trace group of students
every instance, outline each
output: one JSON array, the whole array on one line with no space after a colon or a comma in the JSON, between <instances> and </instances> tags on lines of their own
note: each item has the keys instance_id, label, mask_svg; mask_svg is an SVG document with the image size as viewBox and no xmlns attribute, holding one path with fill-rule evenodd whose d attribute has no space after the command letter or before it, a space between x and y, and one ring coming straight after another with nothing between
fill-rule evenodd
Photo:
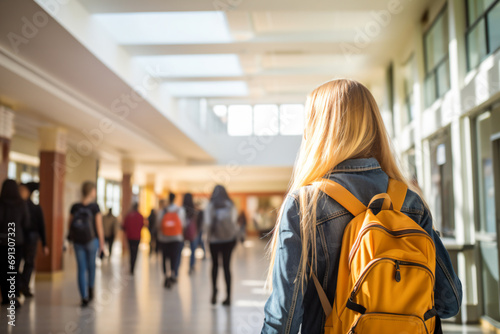
<instances>
[{"instance_id":1,"label":"group of students","mask_svg":"<svg viewBox=\"0 0 500 334\"><path fill-rule=\"evenodd\" d=\"M185 241L189 241L191 252L189 264L189 274L193 273L195 262L195 251L200 246L205 253L204 240L204 234L209 245L212 262L212 294L211 303L215 304L217 300L217 279L220 259L221 257L226 283L226 298L222 305L231 305L231 280L230 261L232 252L241 233L239 227L236 207L229 197L225 188L218 184L214 189L209 202L205 209L201 210L194 202L192 194L186 193L183 198L182 207L175 204L176 195L170 192L168 202L161 200L158 210L153 210L148 218L152 240L151 253L155 250L162 252L162 267L165 277L164 284L165 288L170 288L178 281L179 269ZM167 260L170 265L167 271Z\"/></svg>"},{"instance_id":2,"label":"group of students","mask_svg":"<svg viewBox=\"0 0 500 334\"><path fill-rule=\"evenodd\" d=\"M38 190L38 183L33 182L18 184L14 180L8 179L3 182L0 194L0 286L3 305L14 304L16 308L21 306L19 299L21 293L27 298L34 297L30 287L30 283L35 264L35 260L39 241L41 241L43 252L45 256L49 254L49 250L46 239L44 217L41 207L32 201L33 192ZM15 273L15 291L11 291L8 279L10 271ZM22 269L19 267L23 263Z\"/></svg>"},{"instance_id":3,"label":"group of students","mask_svg":"<svg viewBox=\"0 0 500 334\"><path fill-rule=\"evenodd\" d=\"M192 194L185 193L182 206L175 204L176 194L169 193L168 203L164 200L160 200L158 209L152 211L147 221L151 236L150 254L161 251L162 257L162 268L164 276L164 287L170 289L178 280L180 264L185 241L190 241L191 255L189 266L189 273L193 273L195 262L195 251L200 246L204 248L203 234L209 245L212 261L212 304L217 303L217 280L220 257L222 261L226 283L226 297L222 305L231 305L231 280L230 261L232 252L241 233L238 223L237 210L224 187L217 184L206 207L203 211L195 205ZM116 220L111 211L103 218L96 202L96 188L93 182L85 182L82 186L82 201L74 204L70 210L68 239L73 242L77 261L79 289L83 306L87 306L94 296L95 269L95 260L100 250L101 256L106 252L104 243L108 243L110 254L115 233ZM138 208L138 204L134 203L124 218L122 226L127 240L130 253L129 273L133 276L141 238L141 232L146 223Z\"/></svg>"}]
</instances>

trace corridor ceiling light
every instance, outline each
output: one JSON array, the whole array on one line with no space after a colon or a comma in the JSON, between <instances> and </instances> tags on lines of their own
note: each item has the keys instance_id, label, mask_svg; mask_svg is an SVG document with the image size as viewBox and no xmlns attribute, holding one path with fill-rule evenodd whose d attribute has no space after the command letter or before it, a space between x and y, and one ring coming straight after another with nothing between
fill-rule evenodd
<instances>
[{"instance_id":1,"label":"corridor ceiling light","mask_svg":"<svg viewBox=\"0 0 500 334\"><path fill-rule=\"evenodd\" d=\"M152 75L156 77L210 77L233 76L239 76L243 74L239 59L236 54L210 54L206 55L172 55L138 56L133 58L138 64L142 66Z\"/></svg>"},{"instance_id":2,"label":"corridor ceiling light","mask_svg":"<svg viewBox=\"0 0 500 334\"><path fill-rule=\"evenodd\" d=\"M223 97L246 96L248 95L248 88L246 82L242 81L194 81L190 82L177 82L165 83L164 86L170 95L176 97Z\"/></svg>"},{"instance_id":3,"label":"corridor ceiling light","mask_svg":"<svg viewBox=\"0 0 500 334\"><path fill-rule=\"evenodd\" d=\"M203 12L155 12L133 13L101 13L92 15L92 19L106 29L119 44L169 44L226 43L232 41L225 13L221 11L205 11Z\"/></svg>"}]
</instances>

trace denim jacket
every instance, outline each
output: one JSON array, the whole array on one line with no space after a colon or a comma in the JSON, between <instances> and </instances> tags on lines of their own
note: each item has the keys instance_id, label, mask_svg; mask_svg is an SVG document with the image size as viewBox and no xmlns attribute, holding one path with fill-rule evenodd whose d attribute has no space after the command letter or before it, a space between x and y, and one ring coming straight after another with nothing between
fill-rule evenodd
<instances>
[{"instance_id":1,"label":"denim jacket","mask_svg":"<svg viewBox=\"0 0 500 334\"><path fill-rule=\"evenodd\" d=\"M265 305L265 316L262 334L277 333L283 334L298 333L301 328L303 334L323 333L326 318L312 280L308 280L302 291L300 282L297 278L299 274L299 266L302 246L300 232L298 191L287 195L279 229L279 237L272 279L273 290ZM344 228L353 219L353 215L326 194L321 193L317 205L317 270L316 275L325 290L331 304L333 304L337 282L338 265ZM436 247L435 306L440 318L448 318L457 314L461 305L462 291L461 282L455 273L449 256L432 224L432 217L417 194L409 189L401 211L421 226L433 239ZM346 160L333 169L326 177L343 186L356 196L366 206L374 195L386 192L388 184L388 177L375 158Z\"/></svg>"}]
</instances>

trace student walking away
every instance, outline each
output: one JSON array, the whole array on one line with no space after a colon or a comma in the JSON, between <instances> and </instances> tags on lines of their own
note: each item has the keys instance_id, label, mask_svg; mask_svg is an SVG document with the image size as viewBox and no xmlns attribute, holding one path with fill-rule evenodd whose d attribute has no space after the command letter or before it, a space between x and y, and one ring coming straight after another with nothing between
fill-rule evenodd
<instances>
[{"instance_id":1,"label":"student walking away","mask_svg":"<svg viewBox=\"0 0 500 334\"><path fill-rule=\"evenodd\" d=\"M148 227L150 234L151 238L150 239L150 255L152 255L154 251L155 255L159 252L158 241L158 230L156 224L157 219L158 215L160 215L165 206L165 200L161 199L159 202L159 208L157 209L152 209L150 214L148 218Z\"/></svg>"},{"instance_id":2,"label":"student walking away","mask_svg":"<svg viewBox=\"0 0 500 334\"><path fill-rule=\"evenodd\" d=\"M78 286L82 301L80 306L85 307L93 299L94 293L94 288L96 264L96 258L98 251L104 251L104 236L102 220L102 216L99 206L95 201L96 195L96 191L95 182L87 181L82 184L81 194L82 192L82 201L77 203L73 204L70 210L69 225L69 234L68 238L74 245L75 254L77 262L78 278Z\"/></svg>"},{"instance_id":3,"label":"student walking away","mask_svg":"<svg viewBox=\"0 0 500 334\"><path fill-rule=\"evenodd\" d=\"M20 195L17 183L14 180L8 179L3 182L0 194L0 287L2 299L2 305L13 305L17 308L22 306L18 299L20 295L19 290L20 274L8 274L12 272L18 273L20 261L23 255L23 250L26 237L26 233L29 228L30 220L27 206Z\"/></svg>"},{"instance_id":4,"label":"student walking away","mask_svg":"<svg viewBox=\"0 0 500 334\"><path fill-rule=\"evenodd\" d=\"M206 252L204 238L204 227L205 223L204 216L204 210L201 209L200 203L196 203L195 206L198 213L197 220L197 227L198 235L195 241L196 247L195 251L197 248L201 248L203 252L203 260L206 260Z\"/></svg>"},{"instance_id":5,"label":"student walking away","mask_svg":"<svg viewBox=\"0 0 500 334\"><path fill-rule=\"evenodd\" d=\"M238 238L242 244L245 240L246 236L246 232L247 220L246 215L244 210L241 210L241 211L238 217L238 225L240 229L240 232Z\"/></svg>"},{"instance_id":6,"label":"student walking away","mask_svg":"<svg viewBox=\"0 0 500 334\"><path fill-rule=\"evenodd\" d=\"M226 298L222 305L229 306L231 302L231 280L230 261L232 252L235 246L238 233L237 218L237 211L232 201L229 197L225 188L221 185L217 185L214 189L209 203L206 208L205 219L207 226L207 239L209 244L212 261L212 296L211 303L215 304L217 300L217 280L219 265L219 257L222 257L222 262L224 271L226 286Z\"/></svg>"},{"instance_id":7,"label":"student walking away","mask_svg":"<svg viewBox=\"0 0 500 334\"><path fill-rule=\"evenodd\" d=\"M185 212L184 208L178 206L174 203L176 195L170 192L169 197L169 203L168 207L164 209L157 219L158 239L162 249L163 263L163 272L165 276L164 287L170 289L172 285L177 282L179 263L184 240L183 235L183 231L185 224ZM168 258L170 265L170 273L167 274L166 262Z\"/></svg>"},{"instance_id":8,"label":"student walking away","mask_svg":"<svg viewBox=\"0 0 500 334\"><path fill-rule=\"evenodd\" d=\"M33 294L30 290L30 284L31 278L34 268L38 242L40 239L42 246L44 255L49 255L49 249L46 242L45 225L43 213L41 207L33 203L31 197L34 191L38 189L39 184L35 182L30 182L19 186L19 190L22 198L26 202L30 218L30 222L25 237L25 242L23 258L24 262L23 268L21 272L20 291L25 297L33 297Z\"/></svg>"},{"instance_id":9,"label":"student walking away","mask_svg":"<svg viewBox=\"0 0 500 334\"><path fill-rule=\"evenodd\" d=\"M282 206L270 245L271 262L268 282L272 287L272 292L265 306L265 317L262 333L298 333L300 328L302 333L441 333L440 318L450 318L458 313L462 298L461 283L454 271L449 256L433 226L432 216L427 205L418 191L403 176L392 153L389 138L375 100L367 88L356 81L340 79L328 82L315 89L309 96L306 103L306 126L290 190Z\"/></svg>"},{"instance_id":10,"label":"student walking away","mask_svg":"<svg viewBox=\"0 0 500 334\"><path fill-rule=\"evenodd\" d=\"M195 252L198 245L198 222L198 218L199 214L195 207L192 194L186 193L183 199L183 207L185 211L186 215L186 226L184 229L184 239L189 241L191 250L190 262L189 271L191 275L194 269L195 259Z\"/></svg>"},{"instance_id":11,"label":"student walking away","mask_svg":"<svg viewBox=\"0 0 500 334\"><path fill-rule=\"evenodd\" d=\"M112 248L118 228L118 219L114 216L111 207L107 214L103 216L103 224L104 238L105 242L108 246L108 255L110 259L112 252ZM100 258L103 259L104 257L104 252L100 252Z\"/></svg>"},{"instance_id":12,"label":"student walking away","mask_svg":"<svg viewBox=\"0 0 500 334\"><path fill-rule=\"evenodd\" d=\"M128 241L130 252L130 274L133 275L134 273L134 269L141 237L141 231L144 225L144 218L138 211L138 204L134 203L131 210L125 218L123 228L125 232Z\"/></svg>"}]
</instances>

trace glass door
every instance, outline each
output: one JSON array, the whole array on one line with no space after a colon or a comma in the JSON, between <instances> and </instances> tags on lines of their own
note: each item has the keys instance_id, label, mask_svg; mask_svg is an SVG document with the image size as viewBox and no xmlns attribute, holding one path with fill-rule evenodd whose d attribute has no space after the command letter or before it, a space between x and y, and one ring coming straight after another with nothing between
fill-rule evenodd
<instances>
[{"instance_id":1,"label":"glass door","mask_svg":"<svg viewBox=\"0 0 500 334\"><path fill-rule=\"evenodd\" d=\"M499 257L497 228L499 211L495 209L496 194L500 193L498 186L495 185L495 180L500 180L500 163L498 151L500 148L500 140L494 140L493 118L491 112L485 112L476 119L476 141L477 186L478 194L477 201L479 223L477 227L476 237L480 253L483 309L484 315L496 321L500 321L500 314L499 289L500 285L499 272Z\"/></svg>"}]
</instances>

